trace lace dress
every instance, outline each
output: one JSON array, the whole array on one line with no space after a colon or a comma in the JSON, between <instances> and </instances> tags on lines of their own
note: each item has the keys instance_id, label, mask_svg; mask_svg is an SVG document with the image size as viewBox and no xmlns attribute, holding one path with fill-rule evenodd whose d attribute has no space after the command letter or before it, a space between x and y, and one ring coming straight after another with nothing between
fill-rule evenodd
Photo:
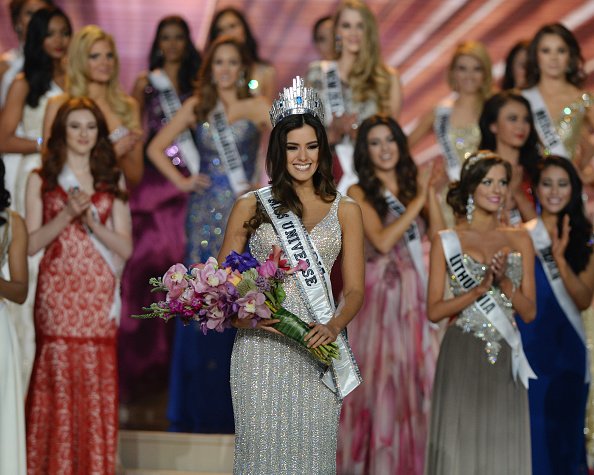
<instances>
[{"instance_id":1,"label":"lace dress","mask_svg":"<svg viewBox=\"0 0 594 475\"><path fill-rule=\"evenodd\" d=\"M321 380L322 366L303 348L285 337L258 330L238 330L233 350L231 364L231 381L236 431L234 475L333 474L336 470L337 427L342 403ZM341 248L341 229L337 214L339 196L328 213L309 233L318 250L327 269L331 267ZM263 261L271 251L271 245L280 244L271 224L263 223L252 236L249 243L251 251L258 260ZM294 279L284 283L287 296L284 307L309 322L313 321Z\"/></svg>"},{"instance_id":2,"label":"lace dress","mask_svg":"<svg viewBox=\"0 0 594 475\"><path fill-rule=\"evenodd\" d=\"M527 391L520 381L514 382L511 369L511 348L492 325L483 316L474 303L462 311L453 323L448 327L441 346L433 389L432 410L425 473L429 475L528 475L532 474L529 415ZM522 270L520 253L510 253L508 259L506 275L518 286L521 281ZM497 288L493 287L493 296L510 320L515 326L514 313L510 303ZM487 267L465 255L464 262L475 280L481 281ZM452 275L449 280L452 292L457 295L464 291Z\"/></svg>"}]
</instances>

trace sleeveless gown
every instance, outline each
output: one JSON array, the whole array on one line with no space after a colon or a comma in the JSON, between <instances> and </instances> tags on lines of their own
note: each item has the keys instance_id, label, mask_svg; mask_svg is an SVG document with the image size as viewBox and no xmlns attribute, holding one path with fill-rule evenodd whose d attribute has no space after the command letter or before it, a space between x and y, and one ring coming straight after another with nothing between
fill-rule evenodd
<instances>
[{"instance_id":1,"label":"sleeveless gown","mask_svg":"<svg viewBox=\"0 0 594 475\"><path fill-rule=\"evenodd\" d=\"M25 396L22 385L20 347L14 325L5 300L1 298L0 303L0 442L0 474L26 475L26 459L24 401ZM11 228L12 224L11 213L3 211L0 215L7 220L0 228L0 266L5 266L8 256L8 251L12 238ZM8 274L2 273L3 278L9 278Z\"/></svg>"},{"instance_id":2,"label":"sleeveless gown","mask_svg":"<svg viewBox=\"0 0 594 475\"><path fill-rule=\"evenodd\" d=\"M121 280L122 296L122 317L118 331L118 358L121 402L125 404L139 400L149 392L153 393L165 391L168 384L171 344L174 326L155 320L140 320L129 317L142 313L142 308L163 297L150 292L148 282L151 277L162 276L173 263L183 261L186 242L184 224L187 212L188 195L178 189L155 168L150 161L145 159L142 181L130 190L129 203L131 211L134 251L127 263ZM147 145L165 123L158 92L149 84L145 90L145 108L148 130ZM172 163L179 161L179 153L171 153ZM184 175L188 173L186 167L180 162L179 169ZM167 153L174 151L172 146Z\"/></svg>"},{"instance_id":3,"label":"sleeveless gown","mask_svg":"<svg viewBox=\"0 0 594 475\"><path fill-rule=\"evenodd\" d=\"M336 470L337 429L341 406L340 399L320 380L324 368L305 349L284 336L253 329L239 329L234 343L231 366L231 382L236 429L234 475L333 474ZM319 252L326 268L331 268L341 248L341 229L337 213L340 196L339 194L329 212L309 233ZM266 260L273 244L280 244L271 223L262 223L249 239L251 253L260 261ZM287 295L283 306L307 322L313 321L293 276L283 284Z\"/></svg>"},{"instance_id":4,"label":"sleeveless gown","mask_svg":"<svg viewBox=\"0 0 594 475\"><path fill-rule=\"evenodd\" d=\"M401 239L391 251L385 254L378 252L366 241L365 288L365 300L357 316L348 326L349 341L358 363L364 384L345 399L341 418L339 444L339 472L343 474L364 474L421 475L423 471L431 395L436 361L439 349L437 332L431 328L426 313L426 292L405 241ZM422 235L423 227L421 220L416 220ZM389 214L387 223L394 221L393 215Z\"/></svg>"},{"instance_id":5,"label":"sleeveless gown","mask_svg":"<svg viewBox=\"0 0 594 475\"><path fill-rule=\"evenodd\" d=\"M548 281L540 260L535 258L535 268L537 307L538 313L535 321L527 325L517 319L526 355L538 378L530 383L529 393L532 449L533 473L540 475L578 475L587 474L584 428L584 424L588 387L584 380L587 357L587 349L564 313L557 300Z\"/></svg>"},{"instance_id":6,"label":"sleeveless gown","mask_svg":"<svg viewBox=\"0 0 594 475\"><path fill-rule=\"evenodd\" d=\"M115 461L117 442L117 391L116 324L109 316L112 305L116 280L108 265L96 249L80 220L74 220L47 247L40 266L35 305L35 320L37 339L37 351L26 408L27 426L27 462L29 475L76 473L110 474L115 472ZM43 193L43 223L50 221L66 206L67 193L59 187ZM113 198L111 194L95 192L91 197L101 220L104 224L111 213Z\"/></svg>"},{"instance_id":7,"label":"sleeveless gown","mask_svg":"<svg viewBox=\"0 0 594 475\"><path fill-rule=\"evenodd\" d=\"M44 252L40 250L37 254L28 257L29 285L27 299L21 306L11 302L7 302L10 314L13 319L21 348L23 389L26 394L35 356L35 334L33 318L37 277L40 262ZM41 155L37 153L23 155L11 154L8 158L15 170L12 182L6 186L11 192L11 198L12 208L23 217L26 213L25 204L26 184L30 173L41 166ZM48 100L53 97L63 92L56 83L52 81L50 89L44 95L40 97L38 105L34 108L28 105L24 105L22 120L19 126L23 137L34 140L42 135L43 121Z\"/></svg>"},{"instance_id":8,"label":"sleeveless gown","mask_svg":"<svg viewBox=\"0 0 594 475\"><path fill-rule=\"evenodd\" d=\"M461 312L447 329L440 348L433 391L429 437L427 444L426 475L531 475L530 428L527 391L520 381L514 382L511 367L511 348L487 322L473 303ZM512 252L508 258L506 274L517 287L521 283L522 267L521 255ZM481 281L487 267L464 254L465 264L476 281ZM509 319L513 321L513 309L507 306L496 287L493 296ZM457 280L452 276L448 279L454 296L464 292ZM487 349L495 348L498 343L500 347L495 363L489 363Z\"/></svg>"},{"instance_id":9,"label":"sleeveless gown","mask_svg":"<svg viewBox=\"0 0 594 475\"><path fill-rule=\"evenodd\" d=\"M233 414L229 381L229 368L235 330L230 329L222 333L211 332L204 336L196 324L185 326L177 320L173 345L168 415L171 430L177 432L234 433ZM186 220L187 248L184 261L187 265L205 261L211 256L216 258L221 247L227 221L235 198L214 142L212 134L207 126L201 124L196 128L195 136L201 159L200 173L208 174L212 185L202 193L194 193L190 195ZM254 174L260 137L258 127L249 120L243 119L230 124L249 180Z\"/></svg>"}]
</instances>

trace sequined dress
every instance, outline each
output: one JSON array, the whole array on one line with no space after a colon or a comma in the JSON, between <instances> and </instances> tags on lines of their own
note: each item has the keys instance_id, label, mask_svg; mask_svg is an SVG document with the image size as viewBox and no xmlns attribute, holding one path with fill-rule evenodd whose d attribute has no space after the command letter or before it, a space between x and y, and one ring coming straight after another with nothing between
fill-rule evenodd
<instances>
[{"instance_id":1,"label":"sequined dress","mask_svg":"<svg viewBox=\"0 0 594 475\"><path fill-rule=\"evenodd\" d=\"M441 345L435 376L425 471L426 475L528 475L532 474L528 400L526 388L519 382L514 381L511 369L511 349L507 343L482 315L473 303L463 310L447 330ZM516 286L520 285L522 272L520 253L509 253L506 274ZM464 261L474 280L481 281L487 267L465 254ZM511 322L515 325L513 310L510 303L497 288L493 287L493 296ZM455 296L464 291L453 274L449 280L451 289Z\"/></svg>"},{"instance_id":2,"label":"sequined dress","mask_svg":"<svg viewBox=\"0 0 594 475\"><path fill-rule=\"evenodd\" d=\"M129 316L142 313L142 308L148 306L158 298L151 292L148 282L151 277L162 276L172 264L183 261L186 242L184 225L187 212L188 195L178 189L154 167L150 161L145 159L142 181L130 190L129 203L131 211L134 249L131 258L127 261L121 281L122 295L122 316L118 333L118 356L121 403L133 403L146 397L146 392L156 393L166 390L168 384L171 346L174 326L155 320L138 320ZM158 93L149 83L144 91L145 107L148 131L147 145L166 122ZM178 163L179 154L171 153L177 148L169 147L168 154L181 173L188 174L183 162Z\"/></svg>"},{"instance_id":3,"label":"sequined dress","mask_svg":"<svg viewBox=\"0 0 594 475\"><path fill-rule=\"evenodd\" d=\"M200 331L197 325L184 326L177 320L173 347L168 414L171 430L180 432L233 433L234 429L229 376L229 366L235 331L229 330L223 333L212 332L205 336ZM186 220L187 247L184 260L188 264L204 262L211 256L217 257L224 236L225 226L235 198L208 126L200 123L195 132L196 141L201 159L200 173L210 176L211 186L201 194L194 193L190 195ZM257 126L249 120L242 119L230 124L249 180L254 175L260 136Z\"/></svg>"},{"instance_id":4,"label":"sequined dress","mask_svg":"<svg viewBox=\"0 0 594 475\"><path fill-rule=\"evenodd\" d=\"M387 254L378 253L370 243L366 241L365 286L365 299L362 307L348 328L349 340L359 366L364 384L345 399L341 417L339 436L339 473L346 475L362 474L419 475L423 473L426 441L428 430L431 393L439 345L436 331L431 329L426 313L426 293L405 240L401 239ZM425 229L421 220L417 220L422 235ZM395 219L389 214L387 224Z\"/></svg>"},{"instance_id":5,"label":"sequined dress","mask_svg":"<svg viewBox=\"0 0 594 475\"><path fill-rule=\"evenodd\" d=\"M116 322L110 318L116 280L107 263L95 247L80 220L74 220L47 247L40 265L35 307L37 350L26 407L27 436L27 465L29 475L67 474L114 474L117 440L117 402ZM60 186L43 193L43 223L49 222L66 206L68 195ZM113 195L96 192L91 197L103 224L111 214Z\"/></svg>"},{"instance_id":6,"label":"sequined dress","mask_svg":"<svg viewBox=\"0 0 594 475\"><path fill-rule=\"evenodd\" d=\"M235 414L236 432L234 474L239 475L333 474L336 470L337 427L341 406L340 401L321 380L322 367L305 349L283 336L274 335L260 330L238 330L233 350L231 369L231 382ZM326 268L331 268L341 248L341 229L337 214L340 194L328 213L309 233L319 252ZM254 257L260 261L266 260L272 245L280 243L270 223L264 223L250 236L249 246ZM285 282L287 297L283 306L308 322L312 321L295 279Z\"/></svg>"}]
</instances>

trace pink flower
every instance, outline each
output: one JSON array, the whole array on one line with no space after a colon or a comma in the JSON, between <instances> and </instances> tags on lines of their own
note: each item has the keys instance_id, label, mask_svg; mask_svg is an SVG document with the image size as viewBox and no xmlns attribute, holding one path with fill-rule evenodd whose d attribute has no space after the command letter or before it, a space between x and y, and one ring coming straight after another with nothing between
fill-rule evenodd
<instances>
[{"instance_id":1,"label":"pink flower","mask_svg":"<svg viewBox=\"0 0 594 475\"><path fill-rule=\"evenodd\" d=\"M254 318L256 317L260 319L271 317L271 310L265 305L266 297L262 293L252 290L243 297L238 299L236 303L239 307L238 312L238 317L242 319L247 318Z\"/></svg>"},{"instance_id":2,"label":"pink flower","mask_svg":"<svg viewBox=\"0 0 594 475\"><path fill-rule=\"evenodd\" d=\"M292 274L298 271L305 271L309 267L306 261L302 259L300 259L295 267L291 268L292 269L287 270L287 274Z\"/></svg>"},{"instance_id":3,"label":"pink flower","mask_svg":"<svg viewBox=\"0 0 594 475\"><path fill-rule=\"evenodd\" d=\"M272 250L264 264L262 264L258 270L260 275L266 278L270 278L274 277L279 269L287 274L292 274L298 271L305 271L308 267L307 262L301 259L295 267L291 268L288 259L281 258L282 250L279 246L273 245Z\"/></svg>"},{"instance_id":4,"label":"pink flower","mask_svg":"<svg viewBox=\"0 0 594 475\"><path fill-rule=\"evenodd\" d=\"M277 264L272 260L268 259L258 268L258 271L259 275L265 278L271 278L275 275L278 268Z\"/></svg>"},{"instance_id":5,"label":"pink flower","mask_svg":"<svg viewBox=\"0 0 594 475\"><path fill-rule=\"evenodd\" d=\"M227 281L227 271L224 269L219 269L216 259L210 257L204 265L203 267L196 266L192 269L192 273L195 277L193 284L194 288L197 293L202 293L210 288L217 287Z\"/></svg>"},{"instance_id":6,"label":"pink flower","mask_svg":"<svg viewBox=\"0 0 594 475\"><path fill-rule=\"evenodd\" d=\"M220 332L224 331L226 320L226 316L223 310L214 306L209 309L207 316L206 325L208 329L214 330Z\"/></svg>"},{"instance_id":7,"label":"pink flower","mask_svg":"<svg viewBox=\"0 0 594 475\"><path fill-rule=\"evenodd\" d=\"M179 298L184 292L184 291L188 286L188 282L185 278L188 269L182 264L178 263L170 267L163 277L163 283L168 290L166 298L167 301Z\"/></svg>"}]
</instances>

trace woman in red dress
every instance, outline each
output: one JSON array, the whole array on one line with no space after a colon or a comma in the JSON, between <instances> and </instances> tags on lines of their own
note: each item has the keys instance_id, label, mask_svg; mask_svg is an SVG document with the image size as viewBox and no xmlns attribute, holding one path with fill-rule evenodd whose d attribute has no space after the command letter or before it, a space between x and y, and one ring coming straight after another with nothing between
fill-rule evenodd
<instances>
[{"instance_id":1,"label":"woman in red dress","mask_svg":"<svg viewBox=\"0 0 594 475\"><path fill-rule=\"evenodd\" d=\"M91 99L75 98L65 102L58 111L40 170L29 177L26 193L26 221L29 232L29 254L46 249L40 266L34 313L37 338L37 350L27 404L27 461L29 474L77 473L114 474L117 442L117 395L116 322L119 287L118 270L132 252L130 217L122 184L123 180L112 145L104 116Z\"/></svg>"}]
</instances>

